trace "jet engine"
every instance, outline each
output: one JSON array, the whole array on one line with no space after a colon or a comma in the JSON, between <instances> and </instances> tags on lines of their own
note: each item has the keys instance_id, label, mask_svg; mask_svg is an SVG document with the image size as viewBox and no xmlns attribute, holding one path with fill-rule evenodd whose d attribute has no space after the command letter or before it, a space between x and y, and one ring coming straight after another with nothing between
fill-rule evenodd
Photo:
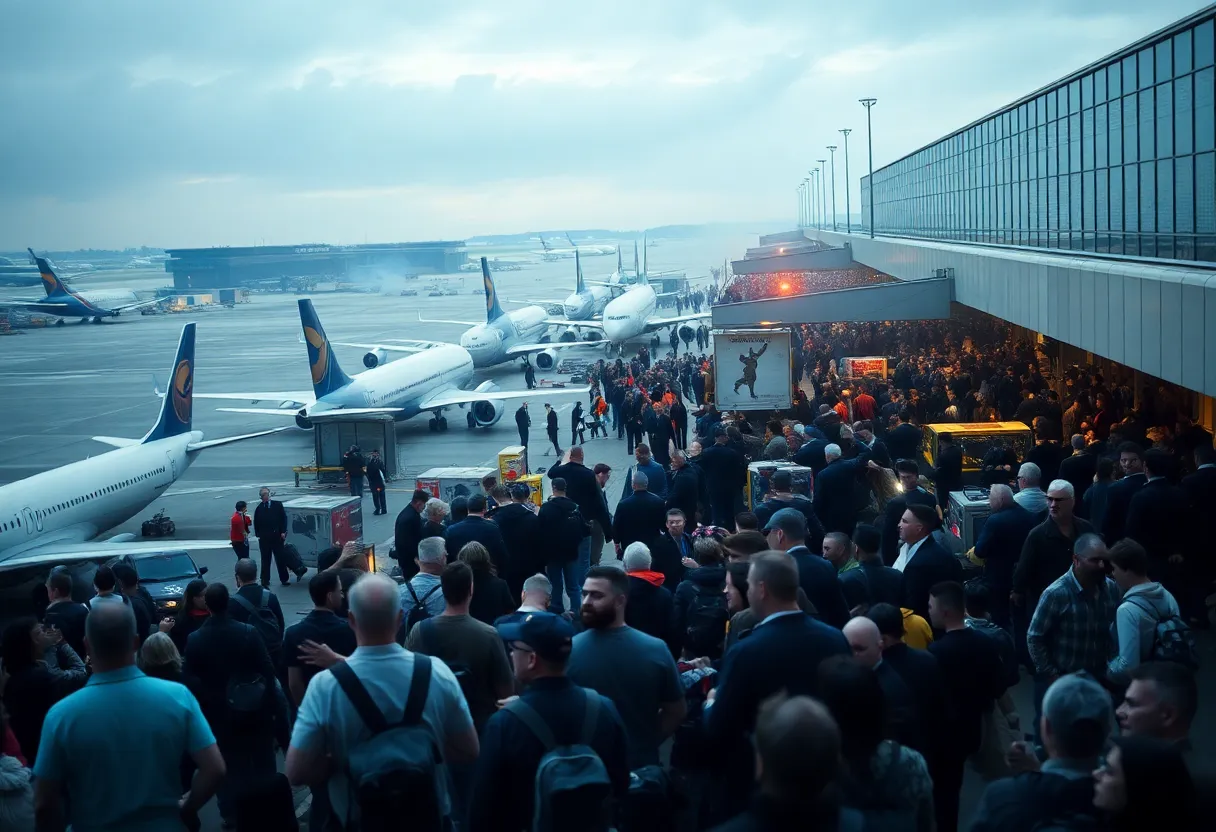
<instances>
[{"instance_id":1,"label":"jet engine","mask_svg":"<svg viewBox=\"0 0 1216 832\"><path fill-rule=\"evenodd\" d=\"M683 325L679 327L678 332L679 337L688 345L696 336L696 332L689 325Z\"/></svg>"},{"instance_id":2,"label":"jet engine","mask_svg":"<svg viewBox=\"0 0 1216 832\"><path fill-rule=\"evenodd\" d=\"M482 400L472 403L471 408L477 427L489 427L497 423L502 417L505 411L505 404L499 400Z\"/></svg>"},{"instance_id":3,"label":"jet engine","mask_svg":"<svg viewBox=\"0 0 1216 832\"><path fill-rule=\"evenodd\" d=\"M364 356L363 360L364 366L368 369L373 369L385 362L387 358L387 354L385 350L377 348L370 351Z\"/></svg>"},{"instance_id":4,"label":"jet engine","mask_svg":"<svg viewBox=\"0 0 1216 832\"><path fill-rule=\"evenodd\" d=\"M602 333L596 329L588 329L583 335L583 340L588 341L599 341L603 339Z\"/></svg>"},{"instance_id":5,"label":"jet engine","mask_svg":"<svg viewBox=\"0 0 1216 832\"><path fill-rule=\"evenodd\" d=\"M538 369L543 370L551 370L556 366L557 360L557 355L556 350L548 349L534 355L534 360Z\"/></svg>"},{"instance_id":6,"label":"jet engine","mask_svg":"<svg viewBox=\"0 0 1216 832\"><path fill-rule=\"evenodd\" d=\"M575 342L579 340L579 333L574 327L570 327L562 332L559 338L560 342L567 343Z\"/></svg>"},{"instance_id":7,"label":"jet engine","mask_svg":"<svg viewBox=\"0 0 1216 832\"><path fill-rule=\"evenodd\" d=\"M295 416L296 425L301 429L308 430L313 428L313 422L308 418L306 409L301 409Z\"/></svg>"}]
</instances>

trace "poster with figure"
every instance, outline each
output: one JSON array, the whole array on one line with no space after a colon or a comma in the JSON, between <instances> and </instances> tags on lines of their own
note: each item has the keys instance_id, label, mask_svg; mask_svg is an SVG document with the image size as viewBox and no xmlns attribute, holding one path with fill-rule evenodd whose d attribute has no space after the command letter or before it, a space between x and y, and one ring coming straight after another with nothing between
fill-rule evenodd
<instances>
[{"instance_id":1,"label":"poster with figure","mask_svg":"<svg viewBox=\"0 0 1216 832\"><path fill-rule=\"evenodd\" d=\"M789 408L792 404L791 365L791 338L789 329L766 330L727 330L714 332L715 401L719 410L734 410L751 411Z\"/></svg>"}]
</instances>

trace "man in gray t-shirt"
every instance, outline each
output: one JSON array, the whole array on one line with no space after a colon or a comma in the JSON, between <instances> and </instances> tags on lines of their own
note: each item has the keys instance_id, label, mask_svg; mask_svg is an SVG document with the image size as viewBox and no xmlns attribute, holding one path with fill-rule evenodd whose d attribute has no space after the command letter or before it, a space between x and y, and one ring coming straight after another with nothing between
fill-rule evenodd
<instances>
[{"instance_id":1,"label":"man in gray t-shirt","mask_svg":"<svg viewBox=\"0 0 1216 832\"><path fill-rule=\"evenodd\" d=\"M419 545L418 565L420 572L399 588L399 595L402 609L406 620L415 604L415 598L423 603L432 618L443 614L446 605L440 586L440 576L447 563L447 556L443 538L425 538Z\"/></svg>"},{"instance_id":2,"label":"man in gray t-shirt","mask_svg":"<svg viewBox=\"0 0 1216 832\"><path fill-rule=\"evenodd\" d=\"M677 668L666 643L623 624L629 584L625 573L614 567L593 567L585 578L580 616L586 630L575 637L567 671L567 677L577 685L589 688L612 700L621 715L629 741L629 764L631 769L659 763L659 746L677 728L686 715L686 703Z\"/></svg>"}]
</instances>

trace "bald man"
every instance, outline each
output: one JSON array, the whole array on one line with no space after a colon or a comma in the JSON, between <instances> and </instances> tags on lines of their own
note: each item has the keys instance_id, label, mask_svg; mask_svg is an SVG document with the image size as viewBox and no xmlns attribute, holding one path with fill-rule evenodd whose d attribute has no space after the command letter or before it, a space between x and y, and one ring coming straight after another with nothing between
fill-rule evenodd
<instances>
[{"instance_id":1,"label":"bald man","mask_svg":"<svg viewBox=\"0 0 1216 832\"><path fill-rule=\"evenodd\" d=\"M881 661L882 653L881 635L876 623L862 615L849 620L843 628L843 633L851 648L854 658L860 663L869 668L876 668Z\"/></svg>"},{"instance_id":2,"label":"bald man","mask_svg":"<svg viewBox=\"0 0 1216 832\"><path fill-rule=\"evenodd\" d=\"M842 631L852 650L855 661L874 670L883 689L889 724L893 738L900 743L926 754L927 738L913 692L896 670L882 661L883 643L878 625L868 617L858 615L848 621Z\"/></svg>"}]
</instances>

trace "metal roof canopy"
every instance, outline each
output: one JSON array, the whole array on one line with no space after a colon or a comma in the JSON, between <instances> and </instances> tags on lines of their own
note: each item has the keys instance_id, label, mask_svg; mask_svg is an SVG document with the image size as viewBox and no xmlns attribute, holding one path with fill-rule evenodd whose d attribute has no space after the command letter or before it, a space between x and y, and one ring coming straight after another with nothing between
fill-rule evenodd
<instances>
[{"instance_id":1,"label":"metal roof canopy","mask_svg":"<svg viewBox=\"0 0 1216 832\"><path fill-rule=\"evenodd\" d=\"M732 270L735 275L826 270L835 270L852 268L857 266L853 258L851 247L846 245L832 248L794 250L787 253L774 251L769 254L740 260L732 261ZM798 244L790 243L791 248L795 248Z\"/></svg>"},{"instance_id":2,"label":"metal roof canopy","mask_svg":"<svg viewBox=\"0 0 1216 832\"><path fill-rule=\"evenodd\" d=\"M932 320L950 318L955 279L946 277L888 283L784 297L717 305L712 308L712 325L716 328L729 328L796 324L801 323L874 322L893 320Z\"/></svg>"}]
</instances>

